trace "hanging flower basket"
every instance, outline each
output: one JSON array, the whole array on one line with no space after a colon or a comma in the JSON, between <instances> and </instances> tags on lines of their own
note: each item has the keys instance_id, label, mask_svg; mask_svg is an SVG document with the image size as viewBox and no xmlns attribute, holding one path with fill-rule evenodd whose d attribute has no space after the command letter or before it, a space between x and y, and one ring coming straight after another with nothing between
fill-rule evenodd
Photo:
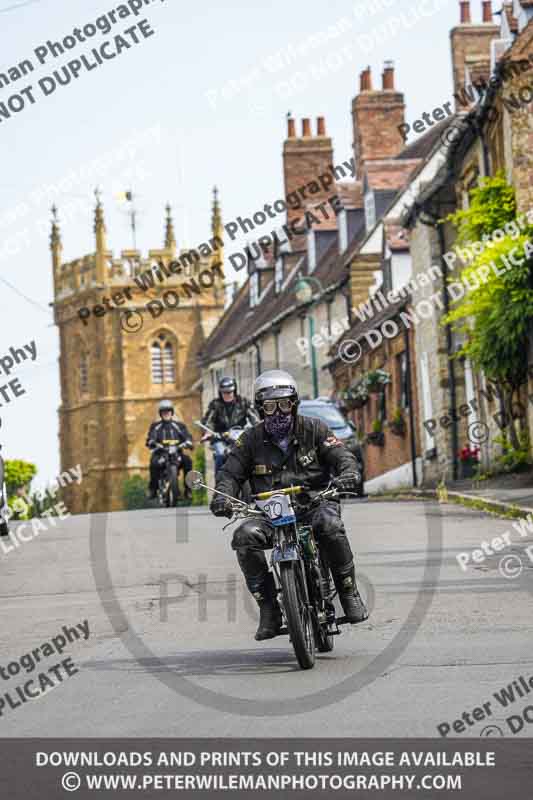
<instances>
[{"instance_id":1,"label":"hanging flower basket","mask_svg":"<svg viewBox=\"0 0 533 800\"><path fill-rule=\"evenodd\" d=\"M391 382L390 374L383 370L380 369L367 373L365 380L367 391L371 393L380 393L385 385Z\"/></svg>"},{"instance_id":2,"label":"hanging flower basket","mask_svg":"<svg viewBox=\"0 0 533 800\"><path fill-rule=\"evenodd\" d=\"M406 425L404 421L400 422L391 422L389 425L389 430L393 435L401 437L405 436L406 432Z\"/></svg>"},{"instance_id":3,"label":"hanging flower basket","mask_svg":"<svg viewBox=\"0 0 533 800\"><path fill-rule=\"evenodd\" d=\"M345 401L347 406L350 410L362 408L366 405L369 399L365 384L362 380L358 382L346 390L344 394L345 396Z\"/></svg>"},{"instance_id":4,"label":"hanging flower basket","mask_svg":"<svg viewBox=\"0 0 533 800\"><path fill-rule=\"evenodd\" d=\"M375 446L384 447L384 433L380 431L373 431L367 434L367 442Z\"/></svg>"},{"instance_id":5,"label":"hanging flower basket","mask_svg":"<svg viewBox=\"0 0 533 800\"><path fill-rule=\"evenodd\" d=\"M368 395L363 395L355 397L354 397L352 401L352 406L354 409L358 409L362 408L368 403L369 399Z\"/></svg>"},{"instance_id":6,"label":"hanging flower basket","mask_svg":"<svg viewBox=\"0 0 533 800\"><path fill-rule=\"evenodd\" d=\"M392 419L388 422L388 427L391 433L397 436L405 436L406 432L406 423L402 413L401 409L397 409Z\"/></svg>"}]
</instances>

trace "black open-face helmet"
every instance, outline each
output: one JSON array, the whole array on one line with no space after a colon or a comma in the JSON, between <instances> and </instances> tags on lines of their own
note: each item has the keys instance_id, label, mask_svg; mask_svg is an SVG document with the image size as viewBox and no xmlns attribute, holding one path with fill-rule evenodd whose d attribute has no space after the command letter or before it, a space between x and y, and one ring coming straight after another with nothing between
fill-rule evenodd
<instances>
[{"instance_id":1,"label":"black open-face helmet","mask_svg":"<svg viewBox=\"0 0 533 800\"><path fill-rule=\"evenodd\" d=\"M291 375L284 370L267 370L259 375L254 384L254 402L261 419L274 413L278 407L285 412L285 405L288 410L296 417L299 400L297 383Z\"/></svg>"},{"instance_id":2,"label":"black open-face helmet","mask_svg":"<svg viewBox=\"0 0 533 800\"><path fill-rule=\"evenodd\" d=\"M219 396L222 400L222 392L234 392L236 396L237 390L236 381L231 377L222 377L219 382L218 388L219 390Z\"/></svg>"}]
</instances>

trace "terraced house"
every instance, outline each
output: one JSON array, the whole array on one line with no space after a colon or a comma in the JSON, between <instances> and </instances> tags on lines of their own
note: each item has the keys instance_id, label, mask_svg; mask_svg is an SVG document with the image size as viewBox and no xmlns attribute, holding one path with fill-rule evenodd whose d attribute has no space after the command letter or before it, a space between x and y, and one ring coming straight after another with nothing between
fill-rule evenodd
<instances>
[{"instance_id":1,"label":"terraced house","mask_svg":"<svg viewBox=\"0 0 533 800\"><path fill-rule=\"evenodd\" d=\"M505 3L497 17L486 0L479 5L479 21L473 21L469 1L458 2L458 24L450 33L452 78L456 109L406 146L402 135L406 131L404 95L396 89L393 62L385 62L380 87L375 89L370 66L361 72L359 91L352 101L353 150L356 170L355 180L336 182L335 217L312 227L306 235L283 247L264 248L260 258L248 259L248 278L201 351L204 408L215 392L220 374L234 374L243 393L250 394L254 378L261 370L281 366L294 372L305 396L335 396L352 418L366 446L368 490L439 482L461 476L458 451L467 444L471 425L481 421L490 431L481 456L487 466L497 455L497 401L467 359L453 359L462 339L442 319L450 309L448 254L456 236L456 226L442 220L457 209L467 207L469 194L480 178L502 169L516 189L518 209L525 212L532 204L532 116L524 87L530 79L526 71L507 69L503 83L497 72L522 61L531 49L533 1ZM285 193L307 182L334 162L332 144L321 117L312 136L309 121L304 119L299 137L290 118L283 153Z\"/></svg>"}]
</instances>

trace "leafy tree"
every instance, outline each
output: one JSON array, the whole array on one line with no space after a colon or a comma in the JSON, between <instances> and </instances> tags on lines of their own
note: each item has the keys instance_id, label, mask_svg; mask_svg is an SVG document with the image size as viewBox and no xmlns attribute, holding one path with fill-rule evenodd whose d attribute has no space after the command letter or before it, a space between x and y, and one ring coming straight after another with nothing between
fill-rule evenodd
<instances>
[{"instance_id":1,"label":"leafy tree","mask_svg":"<svg viewBox=\"0 0 533 800\"><path fill-rule=\"evenodd\" d=\"M28 486L37 472L36 466L32 463L21 460L5 460L4 465L4 477L8 498L16 495L17 490Z\"/></svg>"},{"instance_id":2,"label":"leafy tree","mask_svg":"<svg viewBox=\"0 0 533 800\"><path fill-rule=\"evenodd\" d=\"M122 488L122 493L123 499L126 509L133 510L143 509L149 507L150 502L147 496L147 488L146 481L138 474L126 478L123 483Z\"/></svg>"},{"instance_id":3,"label":"leafy tree","mask_svg":"<svg viewBox=\"0 0 533 800\"><path fill-rule=\"evenodd\" d=\"M455 330L465 334L465 341L456 356L467 356L476 368L482 370L488 380L494 383L502 399L509 419L513 419L512 406L517 392L527 379L527 355L529 330L533 319L533 299L532 260L530 256L525 258L522 264L505 270L503 255L510 265L509 256L514 247L523 258L525 244L533 239L533 226L527 226L521 234L516 222L516 206L513 186L509 186L502 175L482 179L480 186L472 190L470 208L456 212L447 218L458 226L457 247L473 241L484 241L488 246L460 273L469 290L445 318ZM517 449L521 446L513 423L508 427L512 446ZM497 229L508 232L498 241L493 240L493 232ZM485 281L478 279L483 266L488 276ZM500 274L491 268L496 265Z\"/></svg>"}]
</instances>

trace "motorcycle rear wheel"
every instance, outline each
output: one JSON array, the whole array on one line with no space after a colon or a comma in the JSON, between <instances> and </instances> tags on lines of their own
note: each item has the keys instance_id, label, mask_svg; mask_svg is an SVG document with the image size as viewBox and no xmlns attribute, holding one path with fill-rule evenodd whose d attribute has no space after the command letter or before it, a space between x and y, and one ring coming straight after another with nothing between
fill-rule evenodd
<instances>
[{"instance_id":1,"label":"motorcycle rear wheel","mask_svg":"<svg viewBox=\"0 0 533 800\"><path fill-rule=\"evenodd\" d=\"M309 669L313 667L315 662L315 637L312 622L309 611L305 606L303 600L303 593L300 585L301 575L297 575L296 562L290 561L280 563L280 577L283 595L283 603L289 634L299 666L303 669Z\"/></svg>"}]
</instances>

